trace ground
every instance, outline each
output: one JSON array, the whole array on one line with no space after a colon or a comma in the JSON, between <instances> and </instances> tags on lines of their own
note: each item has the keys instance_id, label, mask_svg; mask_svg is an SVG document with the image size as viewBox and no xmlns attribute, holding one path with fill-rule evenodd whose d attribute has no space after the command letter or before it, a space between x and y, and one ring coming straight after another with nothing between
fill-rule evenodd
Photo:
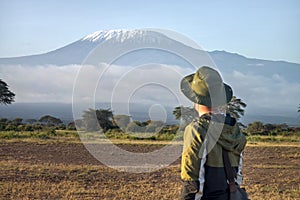
<instances>
[{"instance_id":1,"label":"ground","mask_svg":"<svg viewBox=\"0 0 300 200\"><path fill-rule=\"evenodd\" d=\"M150 199L179 199L181 187L180 178L180 158L170 166L151 173L133 173L121 172L107 167L95 159L85 148L80 142L63 142L39 140L31 141L6 141L2 140L0 144L0 199ZM244 180L243 185L246 189L251 199L300 199L300 145L296 144L286 144L278 144L252 145L248 145L245 150L244 159ZM161 148L163 144L149 142L132 144L117 144L122 148L134 152L146 152Z\"/></svg>"}]
</instances>

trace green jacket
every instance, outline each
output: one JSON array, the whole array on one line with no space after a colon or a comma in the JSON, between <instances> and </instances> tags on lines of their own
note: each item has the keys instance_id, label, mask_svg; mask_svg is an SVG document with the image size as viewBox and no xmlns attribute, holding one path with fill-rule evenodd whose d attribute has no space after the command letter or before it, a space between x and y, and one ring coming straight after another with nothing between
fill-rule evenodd
<instances>
[{"instance_id":1,"label":"green jacket","mask_svg":"<svg viewBox=\"0 0 300 200\"><path fill-rule=\"evenodd\" d=\"M223 148L229 151L228 155L232 166L239 168L238 176L241 169L241 156L246 144L246 139L244 135L240 130L234 118L218 114L215 115L207 114L192 122L185 128L181 167L181 179L184 181L193 181L200 180L200 190L201 188L201 183L204 184L204 175L201 171L204 165L214 168L223 168L222 149Z\"/></svg>"}]
</instances>

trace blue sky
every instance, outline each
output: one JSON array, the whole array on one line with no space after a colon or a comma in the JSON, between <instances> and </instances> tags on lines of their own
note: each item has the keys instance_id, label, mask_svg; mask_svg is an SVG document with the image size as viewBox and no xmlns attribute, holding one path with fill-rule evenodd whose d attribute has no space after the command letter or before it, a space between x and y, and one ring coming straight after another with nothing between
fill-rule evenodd
<instances>
[{"instance_id":1,"label":"blue sky","mask_svg":"<svg viewBox=\"0 0 300 200\"><path fill-rule=\"evenodd\" d=\"M76 1L66 0L62 1L18 0L1 0L0 5L0 57L8 57L43 53L64 46L98 30L111 29L156 28L169 29L180 33L195 41L205 50L223 50L241 54L248 57L275 60L283 60L300 63L300 1L296 0L264 0L240 1L236 0L218 1L197 0L191 1L158 0L148 1L129 0L117 1Z\"/></svg>"}]
</instances>

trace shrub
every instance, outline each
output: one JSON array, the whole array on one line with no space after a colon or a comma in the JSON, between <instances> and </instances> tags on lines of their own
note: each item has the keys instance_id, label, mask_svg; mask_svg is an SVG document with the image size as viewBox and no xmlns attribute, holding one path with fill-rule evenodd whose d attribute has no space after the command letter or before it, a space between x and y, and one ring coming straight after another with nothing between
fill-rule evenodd
<instances>
[{"instance_id":1,"label":"shrub","mask_svg":"<svg viewBox=\"0 0 300 200\"><path fill-rule=\"evenodd\" d=\"M144 132L146 128L143 126L142 126L138 123L134 121L135 122L130 122L127 127L126 130L126 132Z\"/></svg>"},{"instance_id":2,"label":"shrub","mask_svg":"<svg viewBox=\"0 0 300 200\"><path fill-rule=\"evenodd\" d=\"M121 139L126 139L130 138L129 134L125 133L120 129L111 129L105 132L105 136L108 138Z\"/></svg>"}]
</instances>

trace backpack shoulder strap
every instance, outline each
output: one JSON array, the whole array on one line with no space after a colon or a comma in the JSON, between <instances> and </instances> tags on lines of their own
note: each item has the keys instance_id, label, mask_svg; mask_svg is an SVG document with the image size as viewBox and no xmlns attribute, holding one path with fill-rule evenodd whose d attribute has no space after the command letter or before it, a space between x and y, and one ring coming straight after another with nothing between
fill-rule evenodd
<instances>
[{"instance_id":1,"label":"backpack shoulder strap","mask_svg":"<svg viewBox=\"0 0 300 200\"><path fill-rule=\"evenodd\" d=\"M222 154L224 165L226 175L230 190L230 192L235 192L237 189L235 181L236 174L235 171L234 173L229 159L228 152L228 151L223 148L222 150Z\"/></svg>"}]
</instances>

